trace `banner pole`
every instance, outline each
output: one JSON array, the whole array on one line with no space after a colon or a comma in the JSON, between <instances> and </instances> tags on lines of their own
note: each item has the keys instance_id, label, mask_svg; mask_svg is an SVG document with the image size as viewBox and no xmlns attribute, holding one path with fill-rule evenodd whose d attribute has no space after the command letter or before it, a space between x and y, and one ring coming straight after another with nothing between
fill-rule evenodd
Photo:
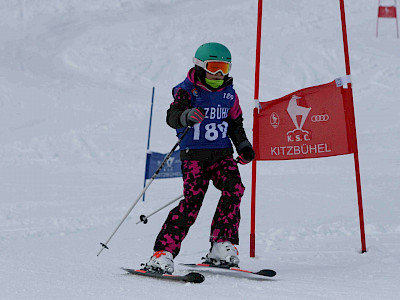
<instances>
[{"instance_id":1,"label":"banner pole","mask_svg":"<svg viewBox=\"0 0 400 300\"><path fill-rule=\"evenodd\" d=\"M255 257L255 230L256 208L256 166L257 162L258 142L258 134L259 92L259 84L260 62L261 38L262 11L263 0L258 0L257 33L256 52L255 73L255 86L254 95L255 107L253 111L253 146L256 151L256 159L252 163L252 177L251 200L251 217L250 240L250 257Z\"/></svg>"},{"instance_id":2,"label":"banner pole","mask_svg":"<svg viewBox=\"0 0 400 300\"><path fill-rule=\"evenodd\" d=\"M144 178L144 183L143 187L147 186L146 185L146 174L147 164L148 154L150 146L150 142L151 130L152 123L153 105L154 101L155 87L153 87L152 90L151 106L150 113L149 128L148 132L148 136L146 156L146 164ZM144 202L145 200L145 192L143 195L142 201Z\"/></svg>"},{"instance_id":3,"label":"banner pole","mask_svg":"<svg viewBox=\"0 0 400 300\"><path fill-rule=\"evenodd\" d=\"M399 34L398 21L397 6L397 1L395 0L395 4L396 16L396 26L397 34L397 38L399 38Z\"/></svg>"},{"instance_id":4,"label":"banner pole","mask_svg":"<svg viewBox=\"0 0 400 300\"><path fill-rule=\"evenodd\" d=\"M351 83L348 83L347 91L346 95L350 96L351 110L351 117L353 122L352 127L352 132L351 136L353 140L351 144L353 145L355 170L357 191L358 201L359 215L360 229L361 239L362 253L366 252L365 230L364 225L363 207L362 200L361 184L359 164L358 150L357 141L356 128L354 118L354 110L353 101L352 88ZM351 75L350 69L349 52L348 48L347 31L346 26L345 15L344 0L339 0L340 2L341 17L343 38L344 51L345 57L346 71L346 75Z\"/></svg>"},{"instance_id":5,"label":"banner pole","mask_svg":"<svg viewBox=\"0 0 400 300\"><path fill-rule=\"evenodd\" d=\"M152 90L152 95L151 104L150 115L149 126L148 135L147 150L149 150L150 146L150 142L151 130L152 122L153 106L154 101L155 87L153 87Z\"/></svg>"},{"instance_id":6,"label":"banner pole","mask_svg":"<svg viewBox=\"0 0 400 300\"><path fill-rule=\"evenodd\" d=\"M380 0L378 0L378 11L377 15L376 30L376 37L378 37L378 28L379 24L378 26L379 22L379 14Z\"/></svg>"},{"instance_id":7,"label":"banner pole","mask_svg":"<svg viewBox=\"0 0 400 300\"><path fill-rule=\"evenodd\" d=\"M256 157L252 163L252 176L251 199L251 217L250 240L250 257L255 257L255 234L256 212L256 186L257 164L257 159L259 146L258 139L257 134L258 136L258 128L259 124L258 119L258 108L254 108L253 114L254 118L253 137L253 146L256 152Z\"/></svg>"},{"instance_id":8,"label":"banner pole","mask_svg":"<svg viewBox=\"0 0 400 300\"><path fill-rule=\"evenodd\" d=\"M258 9L257 30L257 34L256 49L256 53L255 74L255 85L254 96L254 100L257 101L259 100L259 84L260 64L261 43L262 23L262 12L263 0L258 0Z\"/></svg>"}]
</instances>

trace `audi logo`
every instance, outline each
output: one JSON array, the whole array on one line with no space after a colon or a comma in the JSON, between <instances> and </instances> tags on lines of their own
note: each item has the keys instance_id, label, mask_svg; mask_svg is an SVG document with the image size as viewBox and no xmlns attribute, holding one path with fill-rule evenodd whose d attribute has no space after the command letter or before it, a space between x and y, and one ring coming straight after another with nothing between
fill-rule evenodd
<instances>
[{"instance_id":1,"label":"audi logo","mask_svg":"<svg viewBox=\"0 0 400 300\"><path fill-rule=\"evenodd\" d=\"M311 117L311 121L314 122L327 122L329 120L329 116L328 114L324 114L322 115L314 115Z\"/></svg>"}]
</instances>

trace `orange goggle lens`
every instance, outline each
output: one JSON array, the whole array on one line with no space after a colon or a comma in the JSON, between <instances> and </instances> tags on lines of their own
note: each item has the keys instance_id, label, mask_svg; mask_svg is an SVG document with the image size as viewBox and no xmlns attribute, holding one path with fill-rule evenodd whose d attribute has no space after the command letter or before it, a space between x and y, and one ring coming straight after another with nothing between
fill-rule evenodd
<instances>
[{"instance_id":1,"label":"orange goggle lens","mask_svg":"<svg viewBox=\"0 0 400 300\"><path fill-rule=\"evenodd\" d=\"M226 75L229 73L230 69L230 65L228 62L218 61L209 61L207 62L206 63L206 67L205 65L206 70L213 74L215 74L220 71L225 75Z\"/></svg>"}]
</instances>

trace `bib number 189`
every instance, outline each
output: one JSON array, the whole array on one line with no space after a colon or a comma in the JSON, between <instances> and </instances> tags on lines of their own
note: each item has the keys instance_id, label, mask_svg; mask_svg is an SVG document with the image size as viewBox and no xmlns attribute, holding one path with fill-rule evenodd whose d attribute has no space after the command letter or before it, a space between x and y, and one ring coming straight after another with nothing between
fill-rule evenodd
<instances>
[{"instance_id":1,"label":"bib number 189","mask_svg":"<svg viewBox=\"0 0 400 300\"><path fill-rule=\"evenodd\" d=\"M214 123L210 123L205 126L204 127L205 132L204 133L204 138L209 141L213 141L217 140L220 134L222 138L226 138L227 135L228 123L224 121L220 124ZM198 140L200 139L201 131L200 124L198 123L193 126L194 129L194 133L193 140Z\"/></svg>"}]
</instances>

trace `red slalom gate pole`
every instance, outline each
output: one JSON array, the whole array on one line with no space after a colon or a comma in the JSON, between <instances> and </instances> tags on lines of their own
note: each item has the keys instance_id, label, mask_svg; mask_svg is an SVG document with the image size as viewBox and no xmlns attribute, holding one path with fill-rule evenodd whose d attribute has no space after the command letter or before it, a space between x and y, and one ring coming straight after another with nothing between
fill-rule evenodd
<instances>
[{"instance_id":1,"label":"red slalom gate pole","mask_svg":"<svg viewBox=\"0 0 400 300\"><path fill-rule=\"evenodd\" d=\"M256 152L256 157L252 163L252 177L251 200L251 217L250 240L250 257L255 257L255 230L256 208L256 185L257 165L258 141L258 136L259 100L259 84L260 62L261 40L262 9L263 0L259 0L258 3L257 33L256 51L255 74L255 82L254 99L255 107L253 111L253 146Z\"/></svg>"},{"instance_id":2,"label":"red slalom gate pole","mask_svg":"<svg viewBox=\"0 0 400 300\"><path fill-rule=\"evenodd\" d=\"M361 251L362 253L366 252L365 230L364 225L363 206L362 199L361 184L359 164L358 151L356 130L354 118L354 109L353 102L352 87L350 82L347 87L348 91L347 94L351 101L351 105L350 110L352 121L352 134L350 135L353 141L349 141L354 148L354 158L356 179L358 202L360 227L361 241ZM345 59L346 71L346 75L351 75L350 66L348 45L346 24L345 15L344 0L340 0L341 19L342 25L343 40Z\"/></svg>"}]
</instances>

